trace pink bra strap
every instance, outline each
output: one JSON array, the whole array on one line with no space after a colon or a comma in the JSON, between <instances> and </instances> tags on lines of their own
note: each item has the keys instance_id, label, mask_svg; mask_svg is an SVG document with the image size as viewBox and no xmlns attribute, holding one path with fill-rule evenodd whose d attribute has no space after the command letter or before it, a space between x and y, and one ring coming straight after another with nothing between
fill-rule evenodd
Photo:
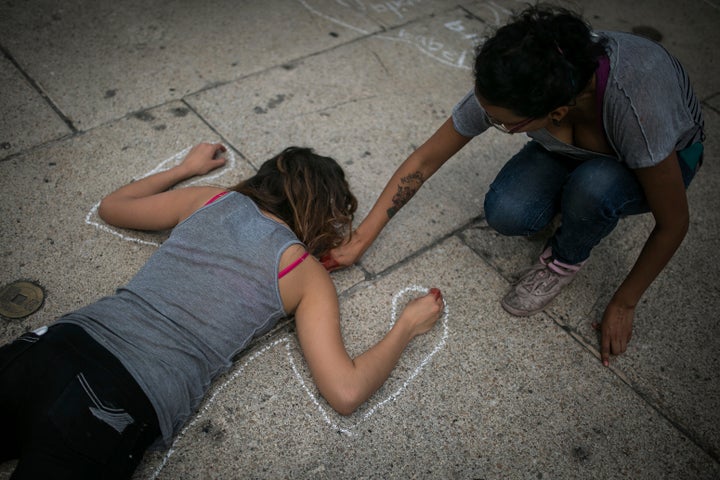
<instances>
[{"instance_id":1,"label":"pink bra strap","mask_svg":"<svg viewBox=\"0 0 720 480\"><path fill-rule=\"evenodd\" d=\"M278 275L278 279L282 278L284 276L289 273L296 267L300 264L308 257L309 253L310 252L305 252L302 256L297 259L291 264L281 271Z\"/></svg>"},{"instance_id":2,"label":"pink bra strap","mask_svg":"<svg viewBox=\"0 0 720 480\"><path fill-rule=\"evenodd\" d=\"M215 201L230 192L226 191L224 191L214 196L204 204L204 206L208 205L214 202Z\"/></svg>"}]
</instances>

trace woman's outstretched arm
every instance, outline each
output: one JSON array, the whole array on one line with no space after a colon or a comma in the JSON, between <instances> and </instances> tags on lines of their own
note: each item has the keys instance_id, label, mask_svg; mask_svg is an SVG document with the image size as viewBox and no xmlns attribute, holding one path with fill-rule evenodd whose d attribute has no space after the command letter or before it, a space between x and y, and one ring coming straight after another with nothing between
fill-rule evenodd
<instances>
[{"instance_id":1,"label":"woman's outstretched arm","mask_svg":"<svg viewBox=\"0 0 720 480\"><path fill-rule=\"evenodd\" d=\"M145 230L160 230L172 228L202 205L213 191L223 191L216 187L194 187L168 191L173 186L183 181L198 175L202 175L225 164L225 158L220 156L225 150L224 145L204 143L194 147L180 164L169 169L149 176L125 185L106 196L100 203L98 214L107 223L118 227Z\"/></svg>"},{"instance_id":2,"label":"woman's outstretched arm","mask_svg":"<svg viewBox=\"0 0 720 480\"><path fill-rule=\"evenodd\" d=\"M455 130L452 117L449 117L437 131L420 147L411 154L398 168L388 182L369 213L353 233L350 240L323 257L323 263L328 270L351 265L357 261L371 245L391 218L410 200L425 182L450 158L469 142L470 138L462 136Z\"/></svg>"},{"instance_id":3,"label":"woman's outstretched arm","mask_svg":"<svg viewBox=\"0 0 720 480\"><path fill-rule=\"evenodd\" d=\"M403 311L391 329L370 349L353 359L348 355L341 335L339 310L336 290L328 274L320 263L310 258L281 281L281 293L284 288L283 281L301 297L295 313L296 330L302 350L320 393L337 412L343 415L349 415L371 396L387 379L397 363L404 349L414 337L430 330L440 317L443 309L443 299L439 290L433 289L429 294L412 300Z\"/></svg>"},{"instance_id":4,"label":"woman's outstretched arm","mask_svg":"<svg viewBox=\"0 0 720 480\"><path fill-rule=\"evenodd\" d=\"M609 365L610 354L618 355L624 353L631 338L635 309L645 291L665 267L683 241L689 226L689 212L685 188L676 152L674 152L664 160L655 166L635 170L655 220L655 226L645 243L633 267L617 290L606 308L600 325L594 325L601 330L601 359L604 365Z\"/></svg>"}]
</instances>

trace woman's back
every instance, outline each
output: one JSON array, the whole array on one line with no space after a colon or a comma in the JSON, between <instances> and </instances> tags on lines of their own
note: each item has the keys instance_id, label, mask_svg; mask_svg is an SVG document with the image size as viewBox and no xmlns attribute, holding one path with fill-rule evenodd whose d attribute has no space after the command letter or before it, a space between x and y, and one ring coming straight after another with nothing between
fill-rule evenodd
<instances>
[{"instance_id":1,"label":"woman's back","mask_svg":"<svg viewBox=\"0 0 720 480\"><path fill-rule=\"evenodd\" d=\"M285 226L263 215L249 198L236 192L231 192L222 198L198 210L175 228L170 237L130 282L116 293L59 320L81 325L102 345L119 358L144 390L158 413L163 436L167 441L197 407L212 378L230 367L232 358L256 336L268 331L285 315L278 289L278 268L281 254L291 245L299 243L297 237Z\"/></svg>"}]
</instances>

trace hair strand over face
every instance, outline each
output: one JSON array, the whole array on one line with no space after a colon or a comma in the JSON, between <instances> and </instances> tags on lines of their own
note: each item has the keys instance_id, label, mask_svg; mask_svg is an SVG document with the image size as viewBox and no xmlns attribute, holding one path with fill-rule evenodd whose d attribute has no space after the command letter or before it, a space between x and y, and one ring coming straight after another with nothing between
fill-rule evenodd
<instances>
[{"instance_id":1,"label":"hair strand over face","mask_svg":"<svg viewBox=\"0 0 720 480\"><path fill-rule=\"evenodd\" d=\"M343 170L334 159L315 154L312 149L292 146L287 148L276 156L264 162L255 175L241 182L231 189L251 198L259 208L278 217L285 222L314 255L321 255L338 246L351 234L353 217L357 207L357 200L351 192Z\"/></svg>"}]
</instances>

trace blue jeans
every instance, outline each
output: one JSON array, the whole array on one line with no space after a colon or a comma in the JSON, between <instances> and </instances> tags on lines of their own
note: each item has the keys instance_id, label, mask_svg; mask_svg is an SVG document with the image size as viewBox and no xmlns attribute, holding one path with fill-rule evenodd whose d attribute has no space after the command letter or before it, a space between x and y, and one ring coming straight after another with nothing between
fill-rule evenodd
<instances>
[{"instance_id":1,"label":"blue jeans","mask_svg":"<svg viewBox=\"0 0 720 480\"><path fill-rule=\"evenodd\" d=\"M562 223L549 241L555 259L570 264L577 264L587 259L592 249L614 229L621 217L650 212L642 187L634 173L627 165L611 158L601 157L584 161L579 161L549 152L536 142L532 140L505 164L490 187L485 199L484 210L489 225L503 235L528 236L537 233L549 224L557 213L562 213ZM679 162L686 188L691 181L701 162L692 168L679 157Z\"/></svg>"}]
</instances>

